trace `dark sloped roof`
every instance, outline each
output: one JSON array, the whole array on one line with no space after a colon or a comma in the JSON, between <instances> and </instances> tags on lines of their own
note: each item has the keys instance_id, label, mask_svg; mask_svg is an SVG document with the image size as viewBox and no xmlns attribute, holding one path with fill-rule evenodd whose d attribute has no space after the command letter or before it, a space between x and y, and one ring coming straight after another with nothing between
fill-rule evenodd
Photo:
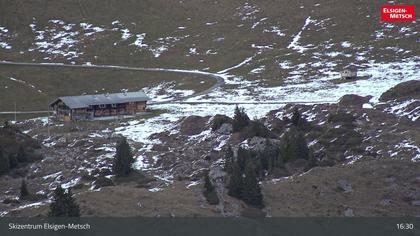
<instances>
[{"instance_id":1,"label":"dark sloped roof","mask_svg":"<svg viewBox=\"0 0 420 236\"><path fill-rule=\"evenodd\" d=\"M142 101L147 101L151 99L142 91L136 92L126 92L122 93L104 94L87 95L77 96L70 96L60 97L50 104L50 106L61 100L63 102L71 109L80 108L85 108L91 105L113 104Z\"/></svg>"},{"instance_id":2,"label":"dark sloped roof","mask_svg":"<svg viewBox=\"0 0 420 236\"><path fill-rule=\"evenodd\" d=\"M344 70L357 71L357 67L354 65L348 65L343 68Z\"/></svg>"}]
</instances>

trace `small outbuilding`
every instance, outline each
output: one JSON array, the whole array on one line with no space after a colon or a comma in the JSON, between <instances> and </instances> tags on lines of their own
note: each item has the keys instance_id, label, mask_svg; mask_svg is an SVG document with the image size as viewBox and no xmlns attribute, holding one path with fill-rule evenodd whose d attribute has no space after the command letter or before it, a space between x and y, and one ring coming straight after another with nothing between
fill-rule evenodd
<instances>
[{"instance_id":1,"label":"small outbuilding","mask_svg":"<svg viewBox=\"0 0 420 236\"><path fill-rule=\"evenodd\" d=\"M346 66L341 73L341 77L344 79L353 79L357 78L357 68L355 66L351 65L350 66Z\"/></svg>"},{"instance_id":2,"label":"small outbuilding","mask_svg":"<svg viewBox=\"0 0 420 236\"><path fill-rule=\"evenodd\" d=\"M128 92L108 94L83 95L81 96L67 96L58 98L50 104L50 107L53 111L57 119L65 121L78 120L89 120L97 118L128 115L133 115L137 113L145 111L147 103L150 99L142 90L137 92Z\"/></svg>"}]
</instances>

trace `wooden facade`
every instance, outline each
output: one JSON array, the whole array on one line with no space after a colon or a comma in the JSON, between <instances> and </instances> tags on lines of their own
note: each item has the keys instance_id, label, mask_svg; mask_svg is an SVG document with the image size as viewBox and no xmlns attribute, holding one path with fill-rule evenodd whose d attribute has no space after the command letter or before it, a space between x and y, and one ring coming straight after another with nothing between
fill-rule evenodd
<instances>
[{"instance_id":1,"label":"wooden facade","mask_svg":"<svg viewBox=\"0 0 420 236\"><path fill-rule=\"evenodd\" d=\"M88 95L76 97L65 97L59 98L52 103L50 105L57 119L64 121L81 120L88 120L106 117L133 115L137 113L146 111L148 97L129 97L129 99L125 99L125 95L117 94L113 95L119 95L114 97L107 95Z\"/></svg>"},{"instance_id":2,"label":"wooden facade","mask_svg":"<svg viewBox=\"0 0 420 236\"><path fill-rule=\"evenodd\" d=\"M118 104L113 104L93 105L88 108L76 108L72 109L66 106L62 101L53 106L54 113L59 120L67 121L74 120L86 120L93 119L101 117L120 116L127 115L134 115L140 112L146 111L146 101L134 102L130 102Z\"/></svg>"}]
</instances>

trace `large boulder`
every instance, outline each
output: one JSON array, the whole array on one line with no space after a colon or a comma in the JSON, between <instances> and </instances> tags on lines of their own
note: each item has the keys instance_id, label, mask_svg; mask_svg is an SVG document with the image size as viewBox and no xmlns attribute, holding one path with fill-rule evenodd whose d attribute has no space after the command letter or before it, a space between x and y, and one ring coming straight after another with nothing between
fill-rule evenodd
<instances>
[{"instance_id":1,"label":"large boulder","mask_svg":"<svg viewBox=\"0 0 420 236\"><path fill-rule=\"evenodd\" d=\"M419 99L420 97L420 80L410 80L412 81L407 81L399 84L388 90L382 94L379 100L385 102L383 101L398 100L404 100L408 98L411 99Z\"/></svg>"},{"instance_id":2,"label":"large boulder","mask_svg":"<svg viewBox=\"0 0 420 236\"><path fill-rule=\"evenodd\" d=\"M16 177L24 177L27 173L27 169L20 169L19 167L23 166L29 163L41 160L43 158L39 150L41 146L39 142L28 135L23 133L17 128L6 123L4 127L0 127L0 175L9 173L9 171L13 169L16 170L11 174Z\"/></svg>"},{"instance_id":3,"label":"large boulder","mask_svg":"<svg viewBox=\"0 0 420 236\"><path fill-rule=\"evenodd\" d=\"M232 127L232 118L229 117L224 115L216 114L211 120L211 125L212 131L215 131L220 129L223 125L228 124Z\"/></svg>"},{"instance_id":4,"label":"large boulder","mask_svg":"<svg viewBox=\"0 0 420 236\"><path fill-rule=\"evenodd\" d=\"M15 153L17 153L20 147L23 147L26 151L30 152L30 150L40 149L41 147L40 143L35 139L34 139L28 135L23 133L18 129L16 127L7 125L8 126L1 127L0 130L0 146L2 146L3 150L6 154Z\"/></svg>"},{"instance_id":5,"label":"large boulder","mask_svg":"<svg viewBox=\"0 0 420 236\"><path fill-rule=\"evenodd\" d=\"M345 107L362 107L362 105L368 102L373 97L371 96L365 96L365 97L353 94L347 94L340 98L339 105Z\"/></svg>"},{"instance_id":6,"label":"large boulder","mask_svg":"<svg viewBox=\"0 0 420 236\"><path fill-rule=\"evenodd\" d=\"M248 140L248 146L252 149L258 151L262 151L271 146L279 146L281 142L279 139L270 139L256 136L249 139Z\"/></svg>"},{"instance_id":7,"label":"large boulder","mask_svg":"<svg viewBox=\"0 0 420 236\"><path fill-rule=\"evenodd\" d=\"M227 135L229 135L232 131L233 129L232 124L228 123L223 123L220 127L216 132L220 134Z\"/></svg>"},{"instance_id":8,"label":"large boulder","mask_svg":"<svg viewBox=\"0 0 420 236\"><path fill-rule=\"evenodd\" d=\"M113 186L115 185L111 179L104 177L99 177L98 179L93 182L94 189L97 189L108 186Z\"/></svg>"},{"instance_id":9,"label":"large boulder","mask_svg":"<svg viewBox=\"0 0 420 236\"><path fill-rule=\"evenodd\" d=\"M203 131L206 130L207 123L209 118L208 117L194 116L189 116L182 121L180 129L180 133L183 135L195 135L199 134Z\"/></svg>"},{"instance_id":10,"label":"large boulder","mask_svg":"<svg viewBox=\"0 0 420 236\"><path fill-rule=\"evenodd\" d=\"M351 183L347 180L343 179L339 179L341 180L338 180L337 185L338 183L338 189L343 192L346 193L351 193L353 191Z\"/></svg>"}]
</instances>

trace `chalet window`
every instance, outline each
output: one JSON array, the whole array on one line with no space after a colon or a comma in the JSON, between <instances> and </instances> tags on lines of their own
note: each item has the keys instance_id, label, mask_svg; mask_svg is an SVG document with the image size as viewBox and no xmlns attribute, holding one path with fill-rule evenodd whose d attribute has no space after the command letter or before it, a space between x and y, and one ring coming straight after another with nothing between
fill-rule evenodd
<instances>
[{"instance_id":1,"label":"chalet window","mask_svg":"<svg viewBox=\"0 0 420 236\"><path fill-rule=\"evenodd\" d=\"M100 103L99 108L106 108L106 105L105 104L101 104Z\"/></svg>"},{"instance_id":2,"label":"chalet window","mask_svg":"<svg viewBox=\"0 0 420 236\"><path fill-rule=\"evenodd\" d=\"M112 109L113 108L116 108L117 106L117 104L111 104Z\"/></svg>"}]
</instances>

